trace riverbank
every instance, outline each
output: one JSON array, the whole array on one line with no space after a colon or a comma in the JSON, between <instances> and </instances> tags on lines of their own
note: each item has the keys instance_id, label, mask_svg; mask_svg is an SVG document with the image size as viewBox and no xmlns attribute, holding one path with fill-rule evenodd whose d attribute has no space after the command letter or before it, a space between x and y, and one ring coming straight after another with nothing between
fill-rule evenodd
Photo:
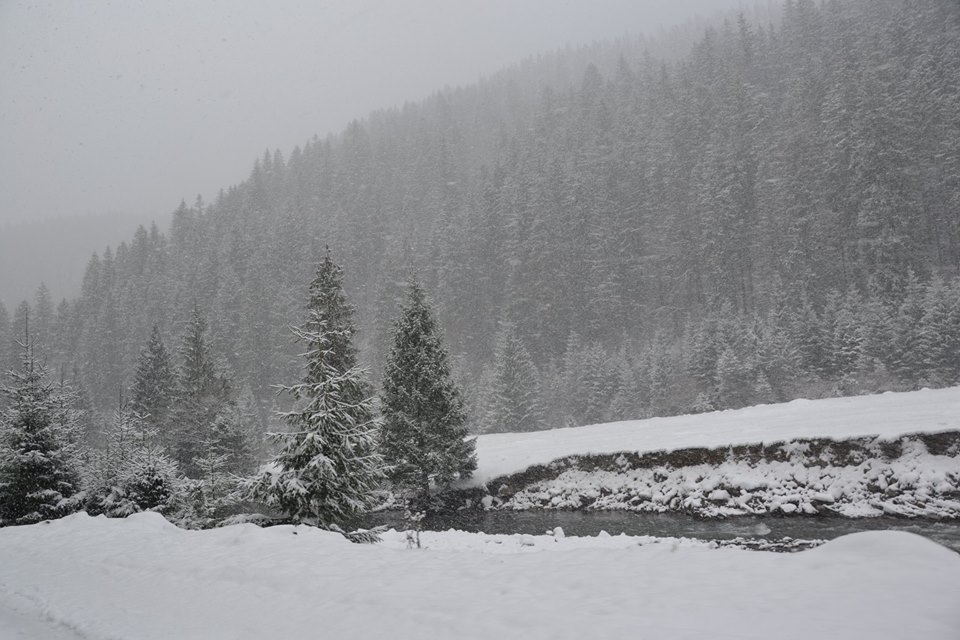
<instances>
[{"instance_id":1,"label":"riverbank","mask_svg":"<svg viewBox=\"0 0 960 640\"><path fill-rule=\"evenodd\" d=\"M480 503L487 509L514 509L621 510L652 513L679 512L709 518L749 515L838 515L846 517L892 516L935 519L960 519L960 431L936 434L916 434L888 440L874 438L797 440L766 445L744 445L710 449L685 449L663 452L570 456L491 481Z\"/></svg>"},{"instance_id":2,"label":"riverbank","mask_svg":"<svg viewBox=\"0 0 960 640\"><path fill-rule=\"evenodd\" d=\"M960 518L960 388L762 405L739 410L527 433L486 435L478 438L479 468L474 478L458 487L445 498L447 510L615 510L648 513L685 513L706 519L748 515L875 517L881 515L935 520Z\"/></svg>"}]
</instances>

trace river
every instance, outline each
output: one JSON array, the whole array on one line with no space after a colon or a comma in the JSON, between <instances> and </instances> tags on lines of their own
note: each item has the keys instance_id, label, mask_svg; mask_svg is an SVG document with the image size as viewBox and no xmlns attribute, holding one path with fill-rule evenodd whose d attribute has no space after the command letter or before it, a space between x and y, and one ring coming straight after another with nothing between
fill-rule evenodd
<instances>
[{"instance_id":1,"label":"river","mask_svg":"<svg viewBox=\"0 0 960 640\"><path fill-rule=\"evenodd\" d=\"M810 540L815 539L827 540L851 533L878 530L896 530L912 532L929 538L960 553L960 521L946 521L942 522L885 517L866 518L818 517L768 517L740 516L723 519L704 519L684 514L670 513L659 514L616 511L567 511L529 510L525 511L491 511L433 518L426 522L424 528L432 530L454 529L495 534L541 534L560 526L567 535L594 536L603 531L609 534L646 535L661 537L684 537L708 540L731 540L737 538L756 540L781 541L786 538ZM384 524L398 528L409 528L403 521L402 514L397 512L380 512L368 524Z\"/></svg>"}]
</instances>

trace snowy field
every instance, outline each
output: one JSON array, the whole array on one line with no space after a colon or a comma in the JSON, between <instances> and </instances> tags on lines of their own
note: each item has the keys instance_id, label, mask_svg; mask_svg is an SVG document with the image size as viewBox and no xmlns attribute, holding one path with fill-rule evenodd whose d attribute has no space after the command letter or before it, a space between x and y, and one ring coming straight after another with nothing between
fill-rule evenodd
<instances>
[{"instance_id":1,"label":"snowy field","mask_svg":"<svg viewBox=\"0 0 960 640\"><path fill-rule=\"evenodd\" d=\"M425 534L423 550L407 549L403 534L392 533L378 546L352 545L339 536L309 528L237 526L208 531L180 531L155 514L139 514L122 521L77 515L52 523L0 529L0 638L119 640L138 639L191 640L290 638L390 638L526 639L647 638L654 640L719 638L788 639L838 638L956 640L960 635L960 555L910 533L882 532L855 534L795 555L712 548L694 541L624 537L496 536L456 533Z\"/></svg>"},{"instance_id":2,"label":"snowy field","mask_svg":"<svg viewBox=\"0 0 960 640\"><path fill-rule=\"evenodd\" d=\"M539 432L481 435L477 442L479 467L469 484L474 486L484 484L497 477L521 471L532 465L543 464L571 455L665 450L785 441L798 438L826 438L839 439L863 436L891 438L910 433L960 430L960 387L946 389L815 400L800 399L781 404L765 405L705 414L620 422Z\"/></svg>"}]
</instances>

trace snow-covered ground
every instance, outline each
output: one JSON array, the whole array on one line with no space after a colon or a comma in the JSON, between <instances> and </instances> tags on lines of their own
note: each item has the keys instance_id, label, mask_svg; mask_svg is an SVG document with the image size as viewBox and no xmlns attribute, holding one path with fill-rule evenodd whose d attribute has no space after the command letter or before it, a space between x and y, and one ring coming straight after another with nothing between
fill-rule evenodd
<instances>
[{"instance_id":1,"label":"snow-covered ground","mask_svg":"<svg viewBox=\"0 0 960 640\"><path fill-rule=\"evenodd\" d=\"M824 438L840 439L864 436L877 436L890 439L910 433L960 430L960 387L946 389L815 400L796 400L786 403L760 406L704 414L621 422L536 432L482 435L477 439L478 469L469 483L474 487L498 477L518 472L536 464L544 464L569 455L651 451L785 441L800 438Z\"/></svg>"},{"instance_id":2,"label":"snow-covered ground","mask_svg":"<svg viewBox=\"0 0 960 640\"><path fill-rule=\"evenodd\" d=\"M7 638L167 639L360 638L531 638L650 638L659 640L717 638L809 638L955 640L960 634L960 555L910 533L880 532L851 535L794 555L711 548L693 541L622 537L501 536L455 533L424 534L425 549L407 549L403 534L392 533L378 546L352 545L339 536L309 528L237 526L202 532L177 529L155 514L140 514L121 521L77 515L52 523L0 529L0 636Z\"/></svg>"}]
</instances>

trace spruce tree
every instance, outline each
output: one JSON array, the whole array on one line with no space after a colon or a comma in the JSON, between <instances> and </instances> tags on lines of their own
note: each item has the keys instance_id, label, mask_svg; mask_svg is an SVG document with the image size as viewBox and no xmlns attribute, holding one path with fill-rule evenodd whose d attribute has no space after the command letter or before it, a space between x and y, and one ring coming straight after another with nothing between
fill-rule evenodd
<instances>
[{"instance_id":1,"label":"spruce tree","mask_svg":"<svg viewBox=\"0 0 960 640\"><path fill-rule=\"evenodd\" d=\"M497 340L494 365L494 372L489 402L484 420L484 432L518 432L539 430L543 428L543 417L538 395L538 386L539 374L528 352L511 322L504 322Z\"/></svg>"},{"instance_id":2,"label":"spruce tree","mask_svg":"<svg viewBox=\"0 0 960 640\"><path fill-rule=\"evenodd\" d=\"M754 385L758 379L754 368L750 362L744 360L732 346L727 346L721 353L717 360L717 395L722 408L740 408L749 404Z\"/></svg>"},{"instance_id":3,"label":"spruce tree","mask_svg":"<svg viewBox=\"0 0 960 640\"><path fill-rule=\"evenodd\" d=\"M916 275L911 272L906 279L904 296L891 322L893 337L892 351L893 355L892 369L900 380L914 387L918 387L927 372L923 348L924 288Z\"/></svg>"},{"instance_id":4,"label":"spruce tree","mask_svg":"<svg viewBox=\"0 0 960 640\"><path fill-rule=\"evenodd\" d=\"M112 415L111 423L104 427L104 446L96 455L89 481L89 497L87 507L89 513L123 517L139 510L127 500L123 486L137 449L143 446L143 425L140 419L121 398Z\"/></svg>"},{"instance_id":5,"label":"spruce tree","mask_svg":"<svg viewBox=\"0 0 960 640\"><path fill-rule=\"evenodd\" d=\"M170 506L180 482L177 466L157 444L157 432L141 419L137 412L121 398L113 414L112 422L105 430L105 445L95 457L89 480L87 508L90 513L107 515L111 517L122 517L138 512L151 509L162 510Z\"/></svg>"},{"instance_id":6,"label":"spruce tree","mask_svg":"<svg viewBox=\"0 0 960 640\"><path fill-rule=\"evenodd\" d=\"M207 340L207 321L198 308L194 307L182 338L178 353L180 361L176 377L175 406L171 413L171 426L175 436L173 450L178 463L188 476L195 477L199 470L195 460L200 454L201 444L207 437L219 414L229 405L230 395L228 379L217 371Z\"/></svg>"},{"instance_id":7,"label":"spruce tree","mask_svg":"<svg viewBox=\"0 0 960 640\"><path fill-rule=\"evenodd\" d=\"M292 330L297 339L306 345L303 379L301 383L281 387L296 403L295 409L278 414L290 431L270 434L281 450L271 464L245 484L249 496L279 510L295 521L334 529L352 517L369 509L374 503L373 493L382 479L382 456L374 449L378 425L365 371L357 366L354 339L353 310L342 291L342 270L327 254L311 283L307 323Z\"/></svg>"},{"instance_id":8,"label":"spruce tree","mask_svg":"<svg viewBox=\"0 0 960 640\"><path fill-rule=\"evenodd\" d=\"M138 414L150 429L157 430L161 445L168 445L168 421L173 397L175 380L167 351L164 345L158 326L154 325L147 345L140 353L132 387L131 409Z\"/></svg>"},{"instance_id":9,"label":"spruce tree","mask_svg":"<svg viewBox=\"0 0 960 640\"><path fill-rule=\"evenodd\" d=\"M2 390L9 402L0 422L0 525L28 524L63 516L75 509L76 505L72 499L79 489L79 478L71 463L65 443L61 442L56 422L58 411L53 385L48 382L45 368L36 358L32 341L28 330L22 346L22 365L19 371L11 372L11 386Z\"/></svg>"},{"instance_id":10,"label":"spruce tree","mask_svg":"<svg viewBox=\"0 0 960 640\"><path fill-rule=\"evenodd\" d=\"M229 506L231 494L236 487L228 472L227 466L230 455L224 453L215 433L210 433L201 441L195 462L197 470L195 479L185 482L183 490L184 506L177 518L183 527L200 529L210 527L217 519L226 515L225 508Z\"/></svg>"},{"instance_id":11,"label":"spruce tree","mask_svg":"<svg viewBox=\"0 0 960 640\"><path fill-rule=\"evenodd\" d=\"M424 501L430 497L431 486L440 488L459 478L468 478L476 467L475 440L468 439L467 418L461 391L451 376L447 353L442 343L441 334L421 286L415 282L410 285L409 300L395 326L393 345L386 364L381 401L383 420L381 449L389 469L388 476L397 487L414 491L418 500Z\"/></svg>"}]
</instances>

